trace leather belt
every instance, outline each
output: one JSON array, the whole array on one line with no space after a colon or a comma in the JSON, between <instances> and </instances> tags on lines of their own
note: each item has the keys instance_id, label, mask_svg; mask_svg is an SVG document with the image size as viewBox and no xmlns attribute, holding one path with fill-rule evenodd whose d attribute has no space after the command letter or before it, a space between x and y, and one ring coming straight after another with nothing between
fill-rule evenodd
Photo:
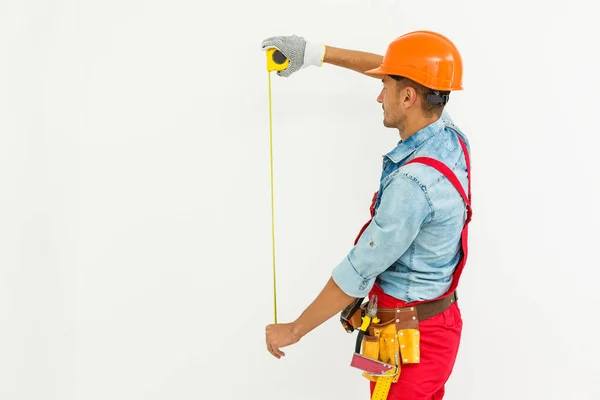
<instances>
[{"instance_id":1,"label":"leather belt","mask_svg":"<svg viewBox=\"0 0 600 400\"><path fill-rule=\"evenodd\" d=\"M401 323L398 319L405 320L409 319L418 322L428 319L443 312L456 302L458 298L455 290L454 292L438 300L417 304L414 306L399 308L379 308L377 312L377 316L381 321L382 324L397 319L397 323Z\"/></svg>"}]
</instances>

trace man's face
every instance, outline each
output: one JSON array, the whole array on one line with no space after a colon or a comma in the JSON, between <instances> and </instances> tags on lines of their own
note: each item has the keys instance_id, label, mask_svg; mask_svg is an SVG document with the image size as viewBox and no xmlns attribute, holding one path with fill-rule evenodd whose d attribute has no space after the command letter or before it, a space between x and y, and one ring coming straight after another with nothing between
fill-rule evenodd
<instances>
[{"instance_id":1,"label":"man's face","mask_svg":"<svg viewBox=\"0 0 600 400\"><path fill-rule=\"evenodd\" d=\"M377 99L378 102L382 105L384 117L383 118L383 123L385 127L392 128L399 128L403 123L405 117L403 113L403 108L401 105L401 95L397 87L397 81L386 75L382 78L383 87Z\"/></svg>"}]
</instances>

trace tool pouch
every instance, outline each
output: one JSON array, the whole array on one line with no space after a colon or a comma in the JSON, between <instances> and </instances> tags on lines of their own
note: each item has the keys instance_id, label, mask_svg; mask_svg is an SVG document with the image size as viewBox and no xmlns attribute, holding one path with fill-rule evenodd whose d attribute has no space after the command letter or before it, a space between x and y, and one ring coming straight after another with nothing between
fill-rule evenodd
<instances>
[{"instance_id":1,"label":"tool pouch","mask_svg":"<svg viewBox=\"0 0 600 400\"><path fill-rule=\"evenodd\" d=\"M393 382L396 382L399 377L400 367L400 346L397 338L395 322L391 322L380 324L371 324L363 338L362 343L361 354L366 357L386 363L398 367L398 372L394 378ZM368 372L363 372L363 376L371 381L376 382L378 377Z\"/></svg>"},{"instance_id":2,"label":"tool pouch","mask_svg":"<svg viewBox=\"0 0 600 400\"><path fill-rule=\"evenodd\" d=\"M408 307L404 308L396 309L396 323L398 340L400 347L400 359L403 364L420 363L420 341L419 320L416 307Z\"/></svg>"},{"instance_id":3,"label":"tool pouch","mask_svg":"<svg viewBox=\"0 0 600 400\"><path fill-rule=\"evenodd\" d=\"M388 319L378 323L372 323L363 337L361 355L398 367L398 372L394 377L393 382L397 382L400 374L402 364L420 363L420 337L419 324L417 312L415 307L409 307L391 310L385 310L377 315ZM374 382L378 379L374 376L367 372L363 372L363 376ZM391 315L395 318L390 319Z\"/></svg>"}]
</instances>

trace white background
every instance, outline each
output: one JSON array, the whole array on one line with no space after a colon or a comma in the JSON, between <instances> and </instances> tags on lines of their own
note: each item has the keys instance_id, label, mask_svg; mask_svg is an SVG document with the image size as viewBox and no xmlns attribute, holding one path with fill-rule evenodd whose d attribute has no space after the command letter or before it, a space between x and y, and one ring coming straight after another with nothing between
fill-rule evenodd
<instances>
[{"instance_id":1,"label":"white background","mask_svg":"<svg viewBox=\"0 0 600 400\"><path fill-rule=\"evenodd\" d=\"M448 35L460 48L465 64L464 91L453 94L447 110L468 136L472 144L474 217L470 232L470 258L461 284L460 299L465 326L461 349L446 399L600 399L597 318L599 192L598 140L598 36L591 2L505 1L268 1L14 1L2 0L0 12L0 400L271 399L368 399L368 382L349 365L354 342L334 317L289 349L284 359L274 359L265 348L264 329L273 319L267 71L260 43L267 36L296 34L332 45L381 53L394 38L414 29L432 29ZM381 106L375 101L382 83L351 71L327 65L305 69L285 80L272 74L274 141L278 316L281 322L294 320L321 290L334 266L345 256L367 216L371 197L377 188L382 155L397 144L398 131L383 128Z\"/></svg>"}]
</instances>

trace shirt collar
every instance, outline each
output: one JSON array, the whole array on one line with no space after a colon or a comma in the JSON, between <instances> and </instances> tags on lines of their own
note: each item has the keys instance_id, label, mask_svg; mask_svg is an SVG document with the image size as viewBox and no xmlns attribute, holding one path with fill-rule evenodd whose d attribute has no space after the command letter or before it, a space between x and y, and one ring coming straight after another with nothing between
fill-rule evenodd
<instances>
[{"instance_id":1,"label":"shirt collar","mask_svg":"<svg viewBox=\"0 0 600 400\"><path fill-rule=\"evenodd\" d=\"M404 141L400 140L395 148L384 156L387 156L393 163L398 163L409 155L435 134L439 133L444 127L444 122L440 117L438 120L423 128L412 135Z\"/></svg>"}]
</instances>

